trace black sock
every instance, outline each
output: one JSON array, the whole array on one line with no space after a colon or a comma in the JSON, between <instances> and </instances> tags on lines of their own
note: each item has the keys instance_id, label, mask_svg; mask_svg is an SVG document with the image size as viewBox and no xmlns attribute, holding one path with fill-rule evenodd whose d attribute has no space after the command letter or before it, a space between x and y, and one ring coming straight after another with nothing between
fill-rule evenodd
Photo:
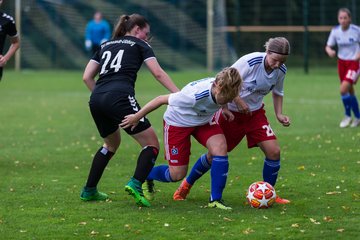
<instances>
[{"instance_id":1,"label":"black sock","mask_svg":"<svg viewBox=\"0 0 360 240\"><path fill-rule=\"evenodd\" d=\"M152 146L146 146L141 152L138 158L136 167L135 172L133 177L138 180L142 183L144 182L151 171L155 163L159 150L156 148Z\"/></svg>"},{"instance_id":2,"label":"black sock","mask_svg":"<svg viewBox=\"0 0 360 240\"><path fill-rule=\"evenodd\" d=\"M93 160L86 185L87 188L95 188L100 180L105 168L110 160L114 154L115 153L108 151L105 147L101 147L97 152L94 157Z\"/></svg>"}]
</instances>

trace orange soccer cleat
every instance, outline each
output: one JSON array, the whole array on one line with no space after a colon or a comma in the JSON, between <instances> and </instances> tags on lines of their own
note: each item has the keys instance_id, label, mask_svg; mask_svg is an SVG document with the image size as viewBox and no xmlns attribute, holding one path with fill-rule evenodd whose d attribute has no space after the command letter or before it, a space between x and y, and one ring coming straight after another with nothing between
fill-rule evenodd
<instances>
[{"instance_id":1,"label":"orange soccer cleat","mask_svg":"<svg viewBox=\"0 0 360 240\"><path fill-rule=\"evenodd\" d=\"M278 197L280 196L276 196L275 202L279 204L286 204L290 203L290 200L289 200L282 198Z\"/></svg>"},{"instance_id":2,"label":"orange soccer cleat","mask_svg":"<svg viewBox=\"0 0 360 240\"><path fill-rule=\"evenodd\" d=\"M177 201L180 200L185 200L191 189L192 185L187 182L185 178L175 192L173 196L173 200Z\"/></svg>"}]
</instances>

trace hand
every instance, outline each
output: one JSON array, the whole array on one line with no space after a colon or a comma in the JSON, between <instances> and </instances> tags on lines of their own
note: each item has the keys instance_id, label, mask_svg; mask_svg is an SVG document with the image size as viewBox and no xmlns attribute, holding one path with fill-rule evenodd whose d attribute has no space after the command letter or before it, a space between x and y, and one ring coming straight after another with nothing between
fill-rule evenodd
<instances>
[{"instance_id":1,"label":"hand","mask_svg":"<svg viewBox=\"0 0 360 240\"><path fill-rule=\"evenodd\" d=\"M336 57L336 51L332 51L331 53L330 51L330 55L329 53L330 57Z\"/></svg>"},{"instance_id":2,"label":"hand","mask_svg":"<svg viewBox=\"0 0 360 240\"><path fill-rule=\"evenodd\" d=\"M131 127L131 131L132 130L138 125L139 119L138 121L135 115L136 114L131 114L126 116L125 116L121 123L119 124L121 128L125 129L126 128Z\"/></svg>"},{"instance_id":3,"label":"hand","mask_svg":"<svg viewBox=\"0 0 360 240\"><path fill-rule=\"evenodd\" d=\"M2 67L6 65L7 61L3 55L0 55L0 67Z\"/></svg>"},{"instance_id":4,"label":"hand","mask_svg":"<svg viewBox=\"0 0 360 240\"><path fill-rule=\"evenodd\" d=\"M250 115L251 115L251 112L249 107L246 102L241 99L242 98L237 98L235 102L237 106L239 112L243 114Z\"/></svg>"},{"instance_id":5,"label":"hand","mask_svg":"<svg viewBox=\"0 0 360 240\"><path fill-rule=\"evenodd\" d=\"M222 110L222 114L225 120L232 121L233 121L235 117L234 117L233 113L226 108L223 108Z\"/></svg>"},{"instance_id":6,"label":"hand","mask_svg":"<svg viewBox=\"0 0 360 240\"><path fill-rule=\"evenodd\" d=\"M87 51L90 51L92 47L92 43L91 40L86 40L85 43L85 47Z\"/></svg>"},{"instance_id":7,"label":"hand","mask_svg":"<svg viewBox=\"0 0 360 240\"><path fill-rule=\"evenodd\" d=\"M278 117L277 118L280 123L284 126L286 127L290 126L290 119L289 117L285 115L280 114L276 116Z\"/></svg>"}]
</instances>

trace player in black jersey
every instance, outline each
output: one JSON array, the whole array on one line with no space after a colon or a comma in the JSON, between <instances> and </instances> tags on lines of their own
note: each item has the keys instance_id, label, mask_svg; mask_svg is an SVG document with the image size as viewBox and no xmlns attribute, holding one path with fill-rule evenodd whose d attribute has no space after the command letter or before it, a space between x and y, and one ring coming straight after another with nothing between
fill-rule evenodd
<instances>
[{"instance_id":1,"label":"player in black jersey","mask_svg":"<svg viewBox=\"0 0 360 240\"><path fill-rule=\"evenodd\" d=\"M5 13L0 11L0 81L2 78L3 72L3 68L6 64L8 60L12 57L20 46L20 42L14 19L13 17ZM8 37L9 35L11 44L4 56L3 53L5 42L7 35ZM3 1L1 0L0 1L0 7Z\"/></svg>"},{"instance_id":2,"label":"player in black jersey","mask_svg":"<svg viewBox=\"0 0 360 240\"><path fill-rule=\"evenodd\" d=\"M112 39L102 44L99 51L94 55L87 65L83 75L83 79L86 85L92 93L89 102L90 110L101 137L105 140L103 146L98 150L93 159L86 185L82 190L80 198L85 201L96 200L106 200L108 195L97 190L97 185L109 161L115 153L119 146L121 141L119 125L125 116L139 111L140 107L135 98L135 83L138 71L144 62L155 78L165 87L171 92L175 92L179 90L166 73L160 66L151 47L147 42L150 32L150 27L148 22L143 16L136 14L121 16L114 30ZM127 133L133 137L143 148L138 158L135 173L125 187L126 191L135 198L136 203L141 206L150 206L150 204L143 194L142 185L153 167L159 151L159 144L157 136L148 119L143 118L135 129L128 128L124 129ZM94 78L99 74L97 82Z\"/></svg>"}]
</instances>

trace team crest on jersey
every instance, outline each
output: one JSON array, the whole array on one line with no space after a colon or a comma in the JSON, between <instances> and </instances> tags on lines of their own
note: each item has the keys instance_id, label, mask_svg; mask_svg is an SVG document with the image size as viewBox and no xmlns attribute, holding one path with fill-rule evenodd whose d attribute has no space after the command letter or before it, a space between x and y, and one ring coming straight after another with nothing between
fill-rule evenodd
<instances>
[{"instance_id":1,"label":"team crest on jersey","mask_svg":"<svg viewBox=\"0 0 360 240\"><path fill-rule=\"evenodd\" d=\"M171 154L173 155L177 155L178 153L178 149L175 147L174 146L171 150Z\"/></svg>"}]
</instances>

